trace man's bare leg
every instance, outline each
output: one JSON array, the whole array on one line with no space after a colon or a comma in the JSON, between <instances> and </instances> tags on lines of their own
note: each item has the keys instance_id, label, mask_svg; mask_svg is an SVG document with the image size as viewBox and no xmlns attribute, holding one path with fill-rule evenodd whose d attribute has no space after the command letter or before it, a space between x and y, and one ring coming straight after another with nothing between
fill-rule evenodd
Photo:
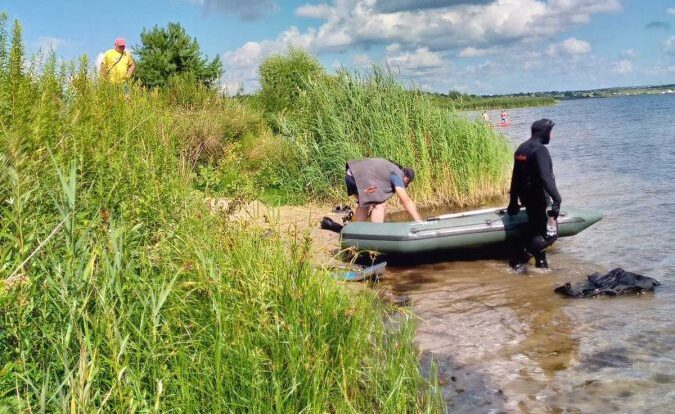
<instances>
[{"instance_id":1,"label":"man's bare leg","mask_svg":"<svg viewBox=\"0 0 675 414\"><path fill-rule=\"evenodd\" d=\"M371 222L376 223L382 223L384 222L385 212L385 203L381 203L372 207L371 213L370 218L371 216Z\"/></svg>"}]
</instances>

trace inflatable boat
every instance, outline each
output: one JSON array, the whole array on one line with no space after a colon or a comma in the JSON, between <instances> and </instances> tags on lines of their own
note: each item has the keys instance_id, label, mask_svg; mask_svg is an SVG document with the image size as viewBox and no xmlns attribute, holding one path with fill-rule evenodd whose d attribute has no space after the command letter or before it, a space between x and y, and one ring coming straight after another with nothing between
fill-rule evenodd
<instances>
[{"instance_id":1,"label":"inflatable boat","mask_svg":"<svg viewBox=\"0 0 675 414\"><path fill-rule=\"evenodd\" d=\"M509 216L504 209L496 209L492 208L439 216L428 219L424 222L388 222L384 223L354 222L347 225L341 231L341 245L342 249L351 248L361 251L375 251L386 254L403 254L432 253L488 246L519 239L525 234L527 226L527 215L523 207L517 215ZM558 237L567 237L575 235L602 219L602 214L596 211L573 208L564 208L558 217Z\"/></svg>"}]
</instances>

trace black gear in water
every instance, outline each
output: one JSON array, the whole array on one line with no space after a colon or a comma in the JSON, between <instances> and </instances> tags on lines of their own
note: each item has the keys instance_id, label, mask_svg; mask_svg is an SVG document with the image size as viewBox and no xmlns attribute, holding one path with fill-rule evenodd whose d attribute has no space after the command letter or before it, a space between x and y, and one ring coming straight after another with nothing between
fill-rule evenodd
<instances>
[{"instance_id":1,"label":"black gear in water","mask_svg":"<svg viewBox=\"0 0 675 414\"><path fill-rule=\"evenodd\" d=\"M555 292L574 298L585 298L603 295L615 296L625 294L639 294L648 291L653 291L655 287L661 285L658 281L653 278L626 271L620 268L616 268L603 275L597 272L587 276L588 280L586 283L579 284L572 287L569 282L554 289Z\"/></svg>"}]
</instances>

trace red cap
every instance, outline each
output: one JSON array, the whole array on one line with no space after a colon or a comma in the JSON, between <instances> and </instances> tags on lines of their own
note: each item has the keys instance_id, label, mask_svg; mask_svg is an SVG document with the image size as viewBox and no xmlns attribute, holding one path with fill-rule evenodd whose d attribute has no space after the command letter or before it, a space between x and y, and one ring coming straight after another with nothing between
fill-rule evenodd
<instances>
[{"instance_id":1,"label":"red cap","mask_svg":"<svg viewBox=\"0 0 675 414\"><path fill-rule=\"evenodd\" d=\"M126 44L126 42L124 38L117 38L114 43L116 47L117 46L125 46Z\"/></svg>"}]
</instances>

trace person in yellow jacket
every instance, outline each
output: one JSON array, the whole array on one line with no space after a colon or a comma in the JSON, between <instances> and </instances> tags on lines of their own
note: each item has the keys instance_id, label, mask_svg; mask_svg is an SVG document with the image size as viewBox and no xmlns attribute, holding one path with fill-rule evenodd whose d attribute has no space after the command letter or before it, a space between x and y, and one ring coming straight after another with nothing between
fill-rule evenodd
<instances>
[{"instance_id":1,"label":"person in yellow jacket","mask_svg":"<svg viewBox=\"0 0 675 414\"><path fill-rule=\"evenodd\" d=\"M130 78L135 70L136 66L129 52L125 51L126 45L125 39L121 38L117 38L114 43L114 48L105 52L100 68L100 76L114 84L121 84Z\"/></svg>"}]
</instances>

